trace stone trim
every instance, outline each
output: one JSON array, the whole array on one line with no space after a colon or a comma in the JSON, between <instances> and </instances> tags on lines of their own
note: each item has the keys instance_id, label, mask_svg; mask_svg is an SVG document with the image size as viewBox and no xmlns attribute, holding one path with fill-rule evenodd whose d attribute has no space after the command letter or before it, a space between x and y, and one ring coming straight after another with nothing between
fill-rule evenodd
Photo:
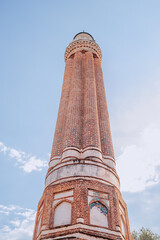
<instances>
[{"instance_id":1,"label":"stone trim","mask_svg":"<svg viewBox=\"0 0 160 240\"><path fill-rule=\"evenodd\" d=\"M121 233L118 231L113 231L112 229L112 231L106 228L94 226L83 224L77 223L79 224L76 224L69 226L47 230L42 231L41 234L38 239L43 239L43 235L44 236L57 233L69 230L73 231L74 230L79 229L80 231L80 228L82 233L84 231L82 230L87 230L91 232L91 231L96 232L99 234L99 232L103 234L105 234L117 237L122 237ZM89 234L90 233L86 234L89 235ZM104 239L104 238L105 237L101 238ZM84 236L86 235L85 233ZM114 239L116 238L111 238ZM89 237L88 239L90 239ZM107 239L106 237L105 239ZM56 240L56 237L55 238Z\"/></svg>"},{"instance_id":2,"label":"stone trim","mask_svg":"<svg viewBox=\"0 0 160 240\"><path fill-rule=\"evenodd\" d=\"M120 185L119 178L115 171L112 170L112 169L101 163L93 162L89 160L85 160L85 163L73 162L73 159L72 162L65 164L67 163L60 164L55 168L50 169L46 177L45 184L47 186L58 180L65 178L72 177L73 174L76 177L81 177L79 176L85 177L89 177L90 175L90 178L100 179L110 183L118 188L120 188Z\"/></svg>"},{"instance_id":3,"label":"stone trim","mask_svg":"<svg viewBox=\"0 0 160 240\"><path fill-rule=\"evenodd\" d=\"M90 51L95 54L96 54L97 57L101 60L102 60L102 54L100 48L97 43L86 39L84 40L78 39L80 40L76 40L70 43L66 49L64 59L65 57L65 61L73 54L78 51L84 51L82 50Z\"/></svg>"}]
</instances>

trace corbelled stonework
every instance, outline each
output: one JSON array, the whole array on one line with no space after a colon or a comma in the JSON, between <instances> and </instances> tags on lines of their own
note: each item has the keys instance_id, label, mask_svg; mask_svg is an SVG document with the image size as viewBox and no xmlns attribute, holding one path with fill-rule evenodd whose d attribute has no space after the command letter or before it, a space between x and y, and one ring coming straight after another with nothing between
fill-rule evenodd
<instances>
[{"instance_id":1,"label":"corbelled stonework","mask_svg":"<svg viewBox=\"0 0 160 240\"><path fill-rule=\"evenodd\" d=\"M90 51L94 54L101 60L102 58L102 54L100 48L96 42L92 39L88 38L90 39L84 37L83 35L84 38L83 39L79 38L80 39L75 38L75 40L72 40L74 41L70 43L66 50L65 55L65 61L73 54L78 51Z\"/></svg>"},{"instance_id":2,"label":"corbelled stonework","mask_svg":"<svg viewBox=\"0 0 160 240\"><path fill-rule=\"evenodd\" d=\"M127 210L126 205L121 196L119 178L116 171L115 162L107 106L101 63L102 56L101 51L98 45L90 34L83 32L76 35L67 48L65 54L65 59L66 63L61 97L54 138L48 172L46 176L44 193L38 205L37 214L34 233L33 240L48 239L48 240L55 239L120 239L130 240L130 234Z\"/></svg>"}]
</instances>

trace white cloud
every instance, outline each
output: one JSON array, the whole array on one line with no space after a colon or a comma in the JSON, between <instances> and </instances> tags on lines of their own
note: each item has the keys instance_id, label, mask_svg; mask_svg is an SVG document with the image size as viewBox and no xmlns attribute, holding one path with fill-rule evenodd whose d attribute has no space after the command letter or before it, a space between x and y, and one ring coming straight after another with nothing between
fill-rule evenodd
<instances>
[{"instance_id":1,"label":"white cloud","mask_svg":"<svg viewBox=\"0 0 160 240\"><path fill-rule=\"evenodd\" d=\"M47 162L45 161L40 160L42 159L38 159L34 156L30 157L28 161L22 166L20 167L24 169L24 171L29 173L30 172L34 170L37 171L41 171L43 167L46 167L47 166Z\"/></svg>"},{"instance_id":2,"label":"white cloud","mask_svg":"<svg viewBox=\"0 0 160 240\"><path fill-rule=\"evenodd\" d=\"M141 91L141 96L134 99L131 105L125 106L121 115L116 118L119 122L115 124L118 134L118 141L116 142L118 150L117 165L117 170L120 177L121 185L121 191L134 192L145 190L148 187L158 183L160 180L160 144L160 113L159 109L160 103L160 86L157 82L150 87L150 91L146 90L142 93Z\"/></svg>"},{"instance_id":3,"label":"white cloud","mask_svg":"<svg viewBox=\"0 0 160 240\"><path fill-rule=\"evenodd\" d=\"M10 232L12 230L8 227L10 226L4 225L2 229L3 232Z\"/></svg>"},{"instance_id":4,"label":"white cloud","mask_svg":"<svg viewBox=\"0 0 160 240\"><path fill-rule=\"evenodd\" d=\"M9 222L16 227L19 227L21 223L20 220L14 220Z\"/></svg>"},{"instance_id":5,"label":"white cloud","mask_svg":"<svg viewBox=\"0 0 160 240\"><path fill-rule=\"evenodd\" d=\"M23 161L23 157L25 157L25 153L20 151L16 151L18 150L12 148L8 148L10 158L11 157L12 158L16 158L17 161L21 163L25 162Z\"/></svg>"},{"instance_id":6,"label":"white cloud","mask_svg":"<svg viewBox=\"0 0 160 240\"><path fill-rule=\"evenodd\" d=\"M35 218L34 219L35 216L34 215L35 211L31 209L22 209L23 211L16 212L17 215L22 216L28 219L29 220L34 220Z\"/></svg>"},{"instance_id":7,"label":"white cloud","mask_svg":"<svg viewBox=\"0 0 160 240\"><path fill-rule=\"evenodd\" d=\"M32 238L34 227L35 218L36 214L35 210L32 209L22 208L18 206L9 206L0 205L0 209L2 209L6 211L8 210L9 212L8 218L6 223L4 225L0 224L2 227L0 229L0 239L3 240L29 240ZM1 214L1 222L3 219L3 214Z\"/></svg>"},{"instance_id":8,"label":"white cloud","mask_svg":"<svg viewBox=\"0 0 160 240\"><path fill-rule=\"evenodd\" d=\"M12 211L18 208L20 208L14 205L10 205L9 207L4 205L1 205L0 203L0 212L6 214L7 215Z\"/></svg>"},{"instance_id":9,"label":"white cloud","mask_svg":"<svg viewBox=\"0 0 160 240\"><path fill-rule=\"evenodd\" d=\"M47 166L47 161L43 160L42 160L34 156L29 155L22 151L17 150L6 146L5 145L4 143L0 142L0 152L5 153L3 154L8 154L9 157L14 159L16 160L16 164L26 172L29 173L33 171L41 171L42 169L43 168Z\"/></svg>"},{"instance_id":10,"label":"white cloud","mask_svg":"<svg viewBox=\"0 0 160 240\"><path fill-rule=\"evenodd\" d=\"M0 152L3 152L4 153L8 150L6 146L1 142L0 143Z\"/></svg>"},{"instance_id":11,"label":"white cloud","mask_svg":"<svg viewBox=\"0 0 160 240\"><path fill-rule=\"evenodd\" d=\"M160 129L152 125L144 129L141 133L137 141L134 145L130 145L124 148L122 154L118 157L117 164L117 170L119 174L121 182L122 190L123 191L133 192L140 191L144 190L146 187L154 185L160 181L160 171L158 171L158 167L160 167L160 149L159 145L160 141Z\"/></svg>"}]
</instances>

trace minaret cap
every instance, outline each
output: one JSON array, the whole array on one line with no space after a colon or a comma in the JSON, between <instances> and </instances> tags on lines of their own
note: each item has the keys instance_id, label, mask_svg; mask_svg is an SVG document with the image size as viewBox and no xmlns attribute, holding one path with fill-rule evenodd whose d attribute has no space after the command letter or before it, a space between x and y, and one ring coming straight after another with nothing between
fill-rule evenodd
<instances>
[{"instance_id":1,"label":"minaret cap","mask_svg":"<svg viewBox=\"0 0 160 240\"><path fill-rule=\"evenodd\" d=\"M102 55L101 50L97 43L95 41L91 34L90 34L86 32L80 32L74 36L73 40L68 46L66 49L65 54L65 61L76 52L85 50L86 51L90 51L101 60L102 59Z\"/></svg>"},{"instance_id":2,"label":"minaret cap","mask_svg":"<svg viewBox=\"0 0 160 240\"><path fill-rule=\"evenodd\" d=\"M93 41L95 41L91 34L88 33L83 31L84 32L80 32L74 36L73 40L85 39Z\"/></svg>"}]
</instances>

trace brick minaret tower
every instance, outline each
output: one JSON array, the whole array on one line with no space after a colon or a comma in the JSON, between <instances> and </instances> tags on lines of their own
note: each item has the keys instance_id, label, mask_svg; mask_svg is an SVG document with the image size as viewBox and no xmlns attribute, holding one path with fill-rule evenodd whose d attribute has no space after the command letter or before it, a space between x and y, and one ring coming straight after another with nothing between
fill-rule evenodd
<instances>
[{"instance_id":1,"label":"brick minaret tower","mask_svg":"<svg viewBox=\"0 0 160 240\"><path fill-rule=\"evenodd\" d=\"M101 63L102 56L100 48L91 35L85 32L82 32L77 34L67 48L65 54L65 62L66 62L62 92L54 138L48 172L46 176L44 193L38 205L33 240L71 239L96 240L108 239L116 240L121 239L130 240L130 234L127 210L126 205L122 198L120 191L120 182L115 167L115 159L113 150L107 106Z\"/></svg>"}]
</instances>

